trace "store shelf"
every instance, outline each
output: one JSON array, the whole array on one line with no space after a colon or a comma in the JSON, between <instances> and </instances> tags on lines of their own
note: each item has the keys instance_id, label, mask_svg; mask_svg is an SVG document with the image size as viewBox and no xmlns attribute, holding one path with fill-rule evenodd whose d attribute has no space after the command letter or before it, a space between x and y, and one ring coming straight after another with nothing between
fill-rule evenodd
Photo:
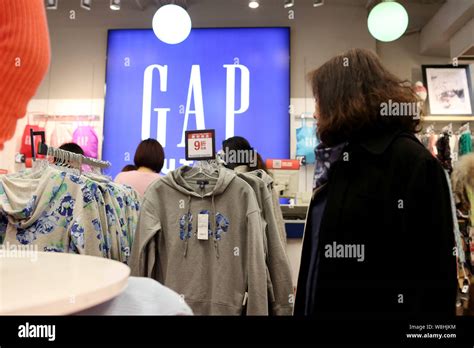
<instances>
[{"instance_id":1,"label":"store shelf","mask_svg":"<svg viewBox=\"0 0 474 348\"><path fill-rule=\"evenodd\" d=\"M435 116L427 116L423 117L423 121L436 122L436 121L443 122L449 121L452 122L457 122L470 121L474 122L474 116L457 116L441 115L437 115Z\"/></svg>"}]
</instances>

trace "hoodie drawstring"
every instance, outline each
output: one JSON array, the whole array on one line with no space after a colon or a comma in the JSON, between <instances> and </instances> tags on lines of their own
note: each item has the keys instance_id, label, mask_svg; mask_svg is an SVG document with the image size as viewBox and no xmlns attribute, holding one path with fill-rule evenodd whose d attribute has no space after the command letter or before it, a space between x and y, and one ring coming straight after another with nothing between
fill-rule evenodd
<instances>
[{"instance_id":1,"label":"hoodie drawstring","mask_svg":"<svg viewBox=\"0 0 474 348\"><path fill-rule=\"evenodd\" d=\"M187 256L188 244L188 239L190 238L189 234L191 233L192 235L192 226L190 230L189 225L190 225L191 209L191 201L192 197L190 196L188 196L188 203L187 201L188 210L186 214L185 221L185 236L184 255L182 256L186 257Z\"/></svg>"},{"instance_id":2,"label":"hoodie drawstring","mask_svg":"<svg viewBox=\"0 0 474 348\"><path fill-rule=\"evenodd\" d=\"M215 204L215 199L214 192L211 197L211 218L213 222L214 225L212 229L214 238L214 245L216 253L216 257L218 260L220 256L219 254L219 250L217 238L217 220Z\"/></svg>"}]
</instances>

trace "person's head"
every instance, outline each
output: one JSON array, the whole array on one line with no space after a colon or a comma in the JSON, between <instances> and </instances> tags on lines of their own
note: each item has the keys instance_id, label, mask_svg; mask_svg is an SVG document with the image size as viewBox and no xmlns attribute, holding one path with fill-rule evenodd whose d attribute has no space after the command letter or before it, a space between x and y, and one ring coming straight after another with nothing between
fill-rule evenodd
<instances>
[{"instance_id":1,"label":"person's head","mask_svg":"<svg viewBox=\"0 0 474 348\"><path fill-rule=\"evenodd\" d=\"M262 158L259 153L255 150L253 148L248 141L248 140L243 137L239 136L235 136L223 141L222 146L222 150L224 151L225 157L226 163L227 161L226 168L233 169L239 166L246 165L252 170L261 169L267 171L266 166Z\"/></svg>"},{"instance_id":2,"label":"person's head","mask_svg":"<svg viewBox=\"0 0 474 348\"><path fill-rule=\"evenodd\" d=\"M148 139L142 141L138 146L135 153L134 160L134 164L137 169L141 167L147 168L157 173L161 172L164 164L165 154L162 146L157 140L153 139Z\"/></svg>"},{"instance_id":3,"label":"person's head","mask_svg":"<svg viewBox=\"0 0 474 348\"><path fill-rule=\"evenodd\" d=\"M331 59L314 71L310 73L309 77L316 103L316 109L317 129L319 137L325 146L332 146L350 140L369 136L377 132L387 130L402 130L414 133L418 132L420 123L417 105L418 99L410 84L401 80L387 70L381 63L378 57L370 51L362 49L352 49ZM397 103L399 110L410 111L405 115L386 115L382 112L383 108Z\"/></svg>"},{"instance_id":4,"label":"person's head","mask_svg":"<svg viewBox=\"0 0 474 348\"><path fill-rule=\"evenodd\" d=\"M127 172L136 170L138 168L135 165L129 164L125 166L124 166L121 171L122 172Z\"/></svg>"},{"instance_id":5,"label":"person's head","mask_svg":"<svg viewBox=\"0 0 474 348\"><path fill-rule=\"evenodd\" d=\"M83 150L78 144L74 143L70 142L72 143L66 143L60 146L59 149L60 149L77 154L84 155L84 151Z\"/></svg>"}]
</instances>

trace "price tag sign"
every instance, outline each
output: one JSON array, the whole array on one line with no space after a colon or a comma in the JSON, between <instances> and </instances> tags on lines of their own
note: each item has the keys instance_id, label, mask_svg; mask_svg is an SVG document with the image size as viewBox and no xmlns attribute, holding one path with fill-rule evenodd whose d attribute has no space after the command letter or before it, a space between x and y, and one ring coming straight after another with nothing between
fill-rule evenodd
<instances>
[{"instance_id":1,"label":"price tag sign","mask_svg":"<svg viewBox=\"0 0 474 348\"><path fill-rule=\"evenodd\" d=\"M199 160L208 160L215 159L215 130L200 130L198 131L185 131L186 142L185 147L186 145L186 160L190 161Z\"/></svg>"}]
</instances>

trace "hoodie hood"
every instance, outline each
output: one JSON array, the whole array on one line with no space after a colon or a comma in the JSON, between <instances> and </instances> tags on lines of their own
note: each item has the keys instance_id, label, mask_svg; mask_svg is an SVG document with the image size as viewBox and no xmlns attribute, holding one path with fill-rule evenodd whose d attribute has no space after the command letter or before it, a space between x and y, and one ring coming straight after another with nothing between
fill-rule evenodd
<instances>
[{"instance_id":1,"label":"hoodie hood","mask_svg":"<svg viewBox=\"0 0 474 348\"><path fill-rule=\"evenodd\" d=\"M260 169L249 172L249 173L255 175L261 179L263 180L267 187L271 187L274 181L271 175L261 169Z\"/></svg>"},{"instance_id":2,"label":"hoodie hood","mask_svg":"<svg viewBox=\"0 0 474 348\"><path fill-rule=\"evenodd\" d=\"M66 173L59 173L51 168L47 168L43 171L39 172L32 171L22 177L13 175L3 177L0 183L0 210L9 216L10 222L19 228L28 228L41 216L43 212L49 205L62 186Z\"/></svg>"},{"instance_id":3,"label":"hoodie hood","mask_svg":"<svg viewBox=\"0 0 474 348\"><path fill-rule=\"evenodd\" d=\"M166 176L161 179L163 183L173 188L186 195L193 196L199 198L214 196L223 194L231 182L235 179L236 175L233 171L225 168L220 168L218 178L217 176L217 181L213 186L211 190L203 195L197 191L187 182L184 175L195 168L187 166L183 166L174 171L173 171ZM204 177L201 178L205 179Z\"/></svg>"}]
</instances>

